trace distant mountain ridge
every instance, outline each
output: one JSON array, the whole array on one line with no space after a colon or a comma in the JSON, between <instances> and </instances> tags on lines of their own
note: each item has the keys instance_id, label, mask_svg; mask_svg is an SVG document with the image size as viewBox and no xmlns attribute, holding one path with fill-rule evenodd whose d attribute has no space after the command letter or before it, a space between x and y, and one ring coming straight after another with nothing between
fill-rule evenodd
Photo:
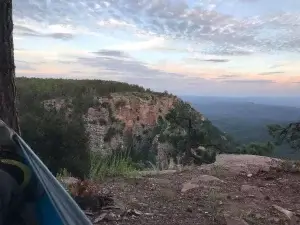
<instances>
[{"instance_id":1,"label":"distant mountain ridge","mask_svg":"<svg viewBox=\"0 0 300 225\"><path fill-rule=\"evenodd\" d=\"M252 97L234 97L214 96L191 96L185 95L187 96L179 96L183 99L186 100L190 100L192 101L201 99L202 102L208 102L206 101L215 102L241 102L246 103L244 102L259 104L277 106L288 106L293 107L300 108L300 96L290 97L280 96L266 97L262 96Z\"/></svg>"},{"instance_id":2,"label":"distant mountain ridge","mask_svg":"<svg viewBox=\"0 0 300 225\"><path fill-rule=\"evenodd\" d=\"M266 126L270 124L280 124L284 125L291 122L300 121L300 108L288 106L273 105L269 104L255 103L247 101L243 98L210 97L186 96L181 96L182 99L191 103L194 108L199 111L213 123L217 127L230 135L240 143L245 144L252 142L263 142L272 140L271 136L268 133ZM295 153L290 150L287 146L282 146L276 150L276 156L286 157L287 153L289 158L295 157Z\"/></svg>"}]
</instances>

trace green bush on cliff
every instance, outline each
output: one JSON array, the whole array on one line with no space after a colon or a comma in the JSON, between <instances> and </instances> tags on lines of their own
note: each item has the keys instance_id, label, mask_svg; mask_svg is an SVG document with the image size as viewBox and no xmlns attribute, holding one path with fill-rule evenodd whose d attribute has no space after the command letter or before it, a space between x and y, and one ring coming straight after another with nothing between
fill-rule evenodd
<instances>
[{"instance_id":1,"label":"green bush on cliff","mask_svg":"<svg viewBox=\"0 0 300 225\"><path fill-rule=\"evenodd\" d=\"M269 142L266 143L252 143L245 145L240 146L236 149L235 153L238 154L247 154L256 155L267 156L274 152L275 146L273 143Z\"/></svg>"},{"instance_id":2,"label":"green bush on cliff","mask_svg":"<svg viewBox=\"0 0 300 225\"><path fill-rule=\"evenodd\" d=\"M67 121L64 111L58 111L53 108L49 110L45 110L42 105L31 108L33 112L23 112L20 116L21 133L23 137L37 154L38 154L51 171L56 175L61 169L65 169L75 176L83 178L89 174L90 161L89 157L88 140L87 136L85 132L84 124L81 118L75 115L68 118Z\"/></svg>"},{"instance_id":3,"label":"green bush on cliff","mask_svg":"<svg viewBox=\"0 0 300 225\"><path fill-rule=\"evenodd\" d=\"M189 104L182 101L179 101L169 113L165 117L165 121L160 121L160 125L157 126L164 129L160 129L160 142L168 142L172 144L174 148L173 156L181 155L185 152L188 147L189 143L191 148L196 148L199 146L208 146L211 150L213 147L216 152L225 152L229 149L235 148L235 145L233 141L217 128L213 126L209 120L204 120L201 114L193 109ZM189 131L189 120L191 120L191 128Z\"/></svg>"},{"instance_id":4,"label":"green bush on cliff","mask_svg":"<svg viewBox=\"0 0 300 225\"><path fill-rule=\"evenodd\" d=\"M270 135L274 138L276 146L277 145L281 145L285 143L286 143L293 149L297 151L299 151L300 149L300 122L294 122L296 123L291 123L288 125L283 126L278 124L271 124L267 126L268 131L269 135Z\"/></svg>"}]
</instances>

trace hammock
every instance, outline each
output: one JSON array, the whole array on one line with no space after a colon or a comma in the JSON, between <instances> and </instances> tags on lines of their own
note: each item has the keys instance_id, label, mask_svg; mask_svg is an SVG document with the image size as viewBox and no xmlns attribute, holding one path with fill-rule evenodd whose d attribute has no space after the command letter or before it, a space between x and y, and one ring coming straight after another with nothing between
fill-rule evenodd
<instances>
[{"instance_id":1,"label":"hammock","mask_svg":"<svg viewBox=\"0 0 300 225\"><path fill-rule=\"evenodd\" d=\"M13 145L17 147L18 153L24 157L27 163L31 168L44 192L42 196L37 199L36 204L36 211L39 218L38 218L41 225L92 225L92 224L84 213L77 204L60 183L52 174L39 158L20 136L11 129L0 119L0 145Z\"/></svg>"}]
</instances>

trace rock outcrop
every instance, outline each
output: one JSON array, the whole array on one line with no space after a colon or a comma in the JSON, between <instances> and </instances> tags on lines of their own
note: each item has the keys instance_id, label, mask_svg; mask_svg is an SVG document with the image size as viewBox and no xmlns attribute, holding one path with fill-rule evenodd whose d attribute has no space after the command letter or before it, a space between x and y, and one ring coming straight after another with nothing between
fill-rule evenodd
<instances>
[{"instance_id":1,"label":"rock outcrop","mask_svg":"<svg viewBox=\"0 0 300 225\"><path fill-rule=\"evenodd\" d=\"M140 139L147 135L147 131L151 130L156 124L159 116L164 117L179 99L172 96L166 96L158 97L158 96L140 93L121 93L123 94L114 93L107 97L95 98L96 105L88 109L88 112L84 115L86 122L86 128L90 135L90 147L92 151L100 151L105 152L108 150L120 148L124 145L124 137L126 133L141 137Z\"/></svg>"},{"instance_id":2,"label":"rock outcrop","mask_svg":"<svg viewBox=\"0 0 300 225\"><path fill-rule=\"evenodd\" d=\"M109 154L115 151L122 151L133 150L141 153L145 155L155 155L158 169L168 169L171 157L176 162L189 145L197 148L202 142L217 143L224 147L229 142L226 138L224 133L220 131L215 127L200 113L195 110L188 104L173 95L165 95L152 93L134 92L128 92L126 93L112 93L104 97L100 97L94 96L92 103L84 112L82 116L85 122L86 130L89 136L89 143L91 151L103 154ZM65 109L67 114L72 113L72 99L53 99L44 101L45 108L53 106L57 110ZM188 120L192 120L193 130L189 131ZM214 161L215 155L213 154L208 161ZM193 142L187 143L190 135ZM204 146L203 149L207 152Z\"/></svg>"}]
</instances>

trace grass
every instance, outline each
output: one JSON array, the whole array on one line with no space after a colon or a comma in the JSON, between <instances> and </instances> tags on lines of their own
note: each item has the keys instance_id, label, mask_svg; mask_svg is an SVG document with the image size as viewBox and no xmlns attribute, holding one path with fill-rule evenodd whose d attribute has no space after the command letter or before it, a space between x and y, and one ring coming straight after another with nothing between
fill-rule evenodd
<instances>
[{"instance_id":1,"label":"grass","mask_svg":"<svg viewBox=\"0 0 300 225\"><path fill-rule=\"evenodd\" d=\"M226 175L226 169L222 166L214 164L213 164L211 168L211 175L214 176L218 177L219 178L224 177L222 176Z\"/></svg>"},{"instance_id":2,"label":"grass","mask_svg":"<svg viewBox=\"0 0 300 225\"><path fill-rule=\"evenodd\" d=\"M61 169L57 174L56 177L58 181L62 184L66 191L70 194L71 192L70 187L62 182L62 178L69 177L73 176L71 175L72 174L68 172L67 169L63 168L65 169Z\"/></svg>"},{"instance_id":3,"label":"grass","mask_svg":"<svg viewBox=\"0 0 300 225\"><path fill-rule=\"evenodd\" d=\"M72 176L71 173L68 172L67 169L63 168L65 169L62 169L57 173L56 178L60 180L62 178L67 177L71 177Z\"/></svg>"},{"instance_id":4,"label":"grass","mask_svg":"<svg viewBox=\"0 0 300 225\"><path fill-rule=\"evenodd\" d=\"M209 213L212 217L213 222L217 222L221 216L222 214L223 216L223 210L221 206L223 198L220 193L216 190L212 188L213 189L210 189L207 195L207 209Z\"/></svg>"},{"instance_id":5,"label":"grass","mask_svg":"<svg viewBox=\"0 0 300 225\"><path fill-rule=\"evenodd\" d=\"M93 180L102 180L109 177L127 177L137 172L137 170L134 166L130 157L128 153L120 152L118 153L112 154L104 156L99 153L94 153L91 157L91 165L90 178Z\"/></svg>"}]
</instances>

